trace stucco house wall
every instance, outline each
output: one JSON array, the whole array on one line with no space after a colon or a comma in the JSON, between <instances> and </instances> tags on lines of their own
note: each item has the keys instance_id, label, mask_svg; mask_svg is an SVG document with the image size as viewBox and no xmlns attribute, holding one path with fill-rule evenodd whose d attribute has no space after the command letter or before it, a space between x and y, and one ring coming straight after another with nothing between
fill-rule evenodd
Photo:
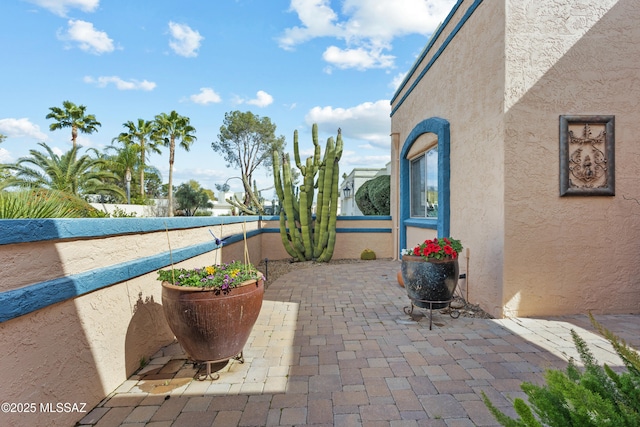
<instances>
[{"instance_id":1,"label":"stucco house wall","mask_svg":"<svg viewBox=\"0 0 640 427\"><path fill-rule=\"evenodd\" d=\"M468 252L464 251L460 270L466 269L471 300L495 316L528 316L582 313L640 313L640 291L636 285L640 267L637 239L640 206L628 198L640 196L638 188L640 146L634 137L639 118L640 40L640 3L630 0L605 0L597 2L581 2L569 0L459 0L447 21L392 101L392 180L400 194L394 214L394 240L399 243L404 224L397 205L410 194L401 185L401 155L407 144L420 145L420 138L407 140L420 124L437 117L450 125L450 198L449 235L461 239ZM615 115L615 196L559 196L559 119L561 115ZM408 247L435 230L406 227Z\"/></svg>"},{"instance_id":2,"label":"stucco house wall","mask_svg":"<svg viewBox=\"0 0 640 427\"><path fill-rule=\"evenodd\" d=\"M421 79L412 76L407 83L396 95L392 104L392 135L398 139L397 149L392 158L407 144L428 146L435 136L431 133L420 135L416 141L407 141L408 136L422 122L431 118L442 118L450 123L450 193L451 201L450 234L461 241L468 250L469 271L465 271L467 263L465 250L460 261L461 273L467 272L470 300L496 316L501 304L501 290L498 284L502 282L504 223L503 204L504 198L503 161L504 141L503 109L504 75L504 25L504 5L498 1L484 2L464 21L469 8L474 2L460 2L455 12L445 24L430 51L419 64L413 74L418 74L428 69ZM426 238L436 237L436 230L408 227L406 247L411 247ZM398 162L393 163L392 188L398 185ZM438 49L458 27L457 33L438 55ZM396 210L394 231L403 227ZM400 197L409 198L409 188L399 188Z\"/></svg>"},{"instance_id":3,"label":"stucco house wall","mask_svg":"<svg viewBox=\"0 0 640 427\"><path fill-rule=\"evenodd\" d=\"M638 164L640 151L636 129L640 120L640 3L632 0L602 0L597 2L553 1L526 2L508 0L506 45L505 138L505 238L504 303L505 315L542 315L562 313L624 313L640 311L640 254L638 244L640 205L626 198L638 198L640 170ZM615 197L559 197L558 117L562 115L615 115Z\"/></svg>"}]
</instances>

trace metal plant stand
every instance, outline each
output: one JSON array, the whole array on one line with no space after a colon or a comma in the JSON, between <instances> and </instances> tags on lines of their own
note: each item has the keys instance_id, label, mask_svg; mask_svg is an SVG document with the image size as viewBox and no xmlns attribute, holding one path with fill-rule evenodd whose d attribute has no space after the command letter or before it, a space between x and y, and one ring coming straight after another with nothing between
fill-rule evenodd
<instances>
[{"instance_id":1,"label":"metal plant stand","mask_svg":"<svg viewBox=\"0 0 640 427\"><path fill-rule=\"evenodd\" d=\"M220 374L216 372L214 374L211 368L212 364L215 364L226 361L231 359L222 359L222 360L199 362L193 362L194 367L199 364L205 363L207 370L206 374L200 375L198 376L197 380L202 381L209 379L213 381L220 378ZM243 364L244 362L243 351L236 356L235 355L232 359L238 361L239 363Z\"/></svg>"},{"instance_id":2,"label":"metal plant stand","mask_svg":"<svg viewBox=\"0 0 640 427\"><path fill-rule=\"evenodd\" d=\"M429 330L432 330L432 324L433 304L446 304L446 307L442 308L449 308L449 314L451 318L456 319L460 317L460 311L456 309L451 309L450 305L454 298L448 300L442 301L418 300L414 300L417 302L424 303L429 305ZM415 306L413 298L411 300L411 305L403 308L404 313L412 317L413 311Z\"/></svg>"}]
</instances>

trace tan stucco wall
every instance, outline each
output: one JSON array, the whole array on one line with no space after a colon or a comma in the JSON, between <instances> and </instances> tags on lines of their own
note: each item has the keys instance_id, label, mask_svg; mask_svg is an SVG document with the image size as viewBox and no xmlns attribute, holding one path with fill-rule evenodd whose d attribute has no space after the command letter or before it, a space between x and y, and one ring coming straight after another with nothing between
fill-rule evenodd
<instances>
[{"instance_id":1,"label":"tan stucco wall","mask_svg":"<svg viewBox=\"0 0 640 427\"><path fill-rule=\"evenodd\" d=\"M38 282L66 276L149 256L168 251L170 246L172 251L200 243L211 242L213 238L210 232L221 238L242 232L242 223L173 230L165 231L109 236L109 238L58 240L0 245L0 257L3 267L3 277L0 283L0 292ZM255 221L245 224L246 231L257 230L259 224ZM28 268L24 265L28 259Z\"/></svg>"},{"instance_id":2,"label":"tan stucco wall","mask_svg":"<svg viewBox=\"0 0 640 427\"><path fill-rule=\"evenodd\" d=\"M507 21L505 115L505 254L504 293L505 315L520 316L572 313L640 313L640 254L638 243L640 224L640 205L624 197L639 198L640 154L637 133L640 120L640 26L640 3L633 0L604 0L584 3L547 0L528 2L508 0L510 15ZM559 115L615 115L615 197L559 197Z\"/></svg>"},{"instance_id":3,"label":"tan stucco wall","mask_svg":"<svg viewBox=\"0 0 640 427\"><path fill-rule=\"evenodd\" d=\"M159 348L174 340L162 312L161 287L155 271L47 307L25 315L0 323L0 332L5 350L0 357L1 394L4 402L32 402L38 405L53 402L86 403L86 409L90 410L139 368L142 358L149 359ZM29 284L70 274L113 265L168 251L167 232L109 236L100 238L0 245L0 261L5 268L0 291L20 288L16 284ZM67 413L47 414L39 411L35 414L0 414L0 425L22 426L43 425L70 426L87 413ZM242 231L242 224L223 225L222 235L218 226L168 231L172 250L212 240L209 228L218 236L228 236ZM215 251L175 263L176 267L194 267L244 258L244 243L236 242ZM260 235L249 239L247 245L252 262L258 263L261 256ZM258 228L256 221L245 225L247 231ZM37 274L30 272L36 267Z\"/></svg>"},{"instance_id":4,"label":"tan stucco wall","mask_svg":"<svg viewBox=\"0 0 640 427\"><path fill-rule=\"evenodd\" d=\"M403 105L392 116L392 142L397 135L399 148L392 144L392 160L402 147L409 132L421 121L435 116L449 121L451 132L451 235L460 239L469 251L468 285L473 300L495 316L528 316L585 313L640 313L640 291L637 286L640 269L637 233L640 220L640 205L629 198L639 198L640 148L635 136L640 116L640 66L637 60L640 53L640 3L633 0L606 0L599 2L502 0L483 1ZM559 197L559 115L615 115L615 197ZM406 241L409 245L421 234L410 228ZM465 0L457 14L465 12L473 2ZM457 21L455 17L445 29L444 37ZM397 184L397 166L392 179Z\"/></svg>"},{"instance_id":5,"label":"tan stucco wall","mask_svg":"<svg viewBox=\"0 0 640 427\"><path fill-rule=\"evenodd\" d=\"M161 288L154 271L46 307L0 323L0 333L5 350L0 357L0 375L3 380L0 392L5 402L40 403L86 403L86 409L90 410L138 369L143 358L149 359L160 347L172 341L173 336L166 323L162 309ZM109 235L93 238L69 238L50 241L0 245L0 263L4 269L0 292L19 289L24 286L79 273L131 262L167 252L170 244L172 251L211 241L211 231L218 237L236 236L262 228L277 226L277 221L252 221L245 224L214 225L181 230L173 229L166 231ZM381 257L391 257L391 235L387 233L338 233L334 258L358 258L363 248L371 247ZM278 233L262 233L248 238L246 246L249 259L256 266L266 257L272 260L288 258ZM81 419L86 413L32 414L8 414L0 413L0 425L22 426L47 425L68 426ZM175 263L176 267L190 268L235 260L244 260L245 246L243 241L225 244L219 249ZM390 220L338 221L338 226L350 228L390 228Z\"/></svg>"},{"instance_id":6,"label":"tan stucco wall","mask_svg":"<svg viewBox=\"0 0 640 427\"><path fill-rule=\"evenodd\" d=\"M153 274L144 276L59 303L0 324L4 350L0 360L1 386L3 401L44 403L53 402L85 403L88 412L139 367L142 357L148 359L163 345L174 340L162 313L160 287ZM39 412L35 414L0 414L0 424L16 426L42 425L71 426L87 413L70 413L45 414Z\"/></svg>"},{"instance_id":7,"label":"tan stucco wall","mask_svg":"<svg viewBox=\"0 0 640 427\"><path fill-rule=\"evenodd\" d=\"M451 236L460 240L469 251L469 285L474 302L495 315L499 314L502 299L501 294L504 224L503 200L504 196L504 169L503 148L504 144L502 116L503 104L504 48L504 4L498 1L485 1L478 8L409 96L392 116L392 135L398 134L400 150L414 127L423 120L436 117L442 118L450 122L451 166ZM441 37L446 38L473 1L465 1L445 28ZM412 246L421 238L430 236L429 230L416 231L409 228L407 235L407 245ZM396 173L392 174L392 188L398 184L397 164ZM408 189L399 196L409 198ZM397 157L392 144L392 158Z\"/></svg>"},{"instance_id":8,"label":"tan stucco wall","mask_svg":"<svg viewBox=\"0 0 640 427\"><path fill-rule=\"evenodd\" d=\"M358 259L363 249L373 249L378 258L394 258L392 233L365 232L341 232L350 229L389 229L393 226L391 219L370 219L356 220L352 219L346 220L342 219L338 216L336 224L337 230L341 231L336 234L336 242L332 259ZM263 249L263 258L267 256L270 260L287 259L291 258L284 248L280 233L261 233L261 242ZM261 228L279 229L279 221L263 221Z\"/></svg>"}]
</instances>

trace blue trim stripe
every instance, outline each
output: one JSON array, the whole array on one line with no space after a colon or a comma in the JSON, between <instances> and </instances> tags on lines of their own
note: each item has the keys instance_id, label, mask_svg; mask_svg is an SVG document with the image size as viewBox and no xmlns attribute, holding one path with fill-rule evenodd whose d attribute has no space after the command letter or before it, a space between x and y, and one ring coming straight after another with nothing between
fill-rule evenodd
<instances>
[{"instance_id":1,"label":"blue trim stripe","mask_svg":"<svg viewBox=\"0 0 640 427\"><path fill-rule=\"evenodd\" d=\"M198 244L163 253L81 273L47 281L0 293L0 323L29 313L42 308L118 283L170 266L172 261L176 263L210 252L221 247L212 241ZM224 239L224 245L243 241L245 237L241 234L236 234ZM247 231L247 239L261 234L260 230Z\"/></svg>"},{"instance_id":2,"label":"blue trim stripe","mask_svg":"<svg viewBox=\"0 0 640 427\"><path fill-rule=\"evenodd\" d=\"M167 252L77 274L41 282L16 289L0 293L0 323L69 299L167 267L172 263L177 263L210 252L223 246L216 243L212 241L193 245ZM53 239L109 235L108 230L118 229L118 234L132 233L136 230L153 231L165 230L165 219L151 219L137 223L135 218L102 219L88 219L95 224L80 224L78 230L74 230L72 226L85 221L79 220L64 221L60 220L1 220L0 224L7 229L16 230L15 225L25 230L29 228L27 223L32 223L31 229L45 228L47 232L38 234L38 238L34 239L34 233L20 232L9 238L0 241L3 245L8 241L15 243L16 235L26 236L24 242L43 240L42 235L49 235ZM255 221L258 217L226 217L221 221L196 221L190 221L185 218L174 218L179 222L185 222L189 225L177 224L173 220L166 222L168 229L178 229L234 222ZM345 233L392 233L391 228L341 228L336 232ZM246 235L248 239L264 233L279 233L279 228L269 228L248 231ZM244 241L243 233L237 233L224 239L225 245ZM127 227L109 227L104 224L112 221L120 222ZM353 219L390 219L389 215L369 218L361 217L353 217Z\"/></svg>"},{"instance_id":3,"label":"blue trim stripe","mask_svg":"<svg viewBox=\"0 0 640 427\"><path fill-rule=\"evenodd\" d=\"M425 67L397 103L392 109L390 116L393 116L398 109L410 95L426 74L445 50L463 26L468 20L483 0L475 0L458 23L444 41L438 50L434 54ZM464 0L460 0L454 7L441 27L423 53L403 82L392 99L391 103L392 105L406 85L409 79L413 74L435 42L436 37L440 35L442 30L451 19L458 8Z\"/></svg>"},{"instance_id":4,"label":"blue trim stripe","mask_svg":"<svg viewBox=\"0 0 640 427\"><path fill-rule=\"evenodd\" d=\"M391 233L393 229L389 228L337 228L335 233ZM263 228L261 231L264 233L280 233L280 228Z\"/></svg>"},{"instance_id":5,"label":"blue trim stripe","mask_svg":"<svg viewBox=\"0 0 640 427\"><path fill-rule=\"evenodd\" d=\"M89 218L73 219L28 219L0 220L0 244L23 243L50 240L98 237L119 234L141 233L192 228L248 222L253 222L263 218L258 216L238 216L234 217L178 217L156 218L116 218L94 219Z\"/></svg>"},{"instance_id":6,"label":"blue trim stripe","mask_svg":"<svg viewBox=\"0 0 640 427\"><path fill-rule=\"evenodd\" d=\"M386 220L390 220L393 218L389 215L390 216L384 215L363 215L361 216L338 216L337 219L339 221L369 221Z\"/></svg>"},{"instance_id":7,"label":"blue trim stripe","mask_svg":"<svg viewBox=\"0 0 640 427\"><path fill-rule=\"evenodd\" d=\"M441 118L431 118L418 123L410 133L403 145L400 155L400 188L404 190L404 194L408 194L410 187L410 162L407 157L411 147L422 134L433 133L437 135L438 141L438 206L439 210L437 220L411 218L410 211L410 197L400 197L400 215L399 219L400 231L400 239L399 246L400 250L406 248L407 232L407 226L436 229L439 237L449 236L450 228L450 129L449 122Z\"/></svg>"}]
</instances>

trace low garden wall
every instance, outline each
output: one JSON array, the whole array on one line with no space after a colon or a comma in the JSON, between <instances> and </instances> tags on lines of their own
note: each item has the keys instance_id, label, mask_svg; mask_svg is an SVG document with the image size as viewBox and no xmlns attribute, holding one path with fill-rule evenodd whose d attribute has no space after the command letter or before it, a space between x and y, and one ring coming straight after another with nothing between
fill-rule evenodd
<instances>
[{"instance_id":1,"label":"low garden wall","mask_svg":"<svg viewBox=\"0 0 640 427\"><path fill-rule=\"evenodd\" d=\"M119 386L162 346L172 341L173 336L164 319L161 303L161 287L155 271L171 265L190 267L244 259L245 237L250 261L255 264L266 258L273 260L289 258L282 246L277 217L192 217L188 218L119 218L97 219L0 220L0 264L3 268L0 278L0 331L5 349L0 357L0 373L2 377L2 401L14 404L17 411L28 404L28 411L0 413L0 425L39 425L45 420L48 425L73 425L106 396ZM338 233L334 258L357 258L364 248L374 249L379 257L392 257L390 217L341 217L338 223ZM45 412L48 408L57 408L59 403L63 410L55 413Z\"/></svg>"}]
</instances>

